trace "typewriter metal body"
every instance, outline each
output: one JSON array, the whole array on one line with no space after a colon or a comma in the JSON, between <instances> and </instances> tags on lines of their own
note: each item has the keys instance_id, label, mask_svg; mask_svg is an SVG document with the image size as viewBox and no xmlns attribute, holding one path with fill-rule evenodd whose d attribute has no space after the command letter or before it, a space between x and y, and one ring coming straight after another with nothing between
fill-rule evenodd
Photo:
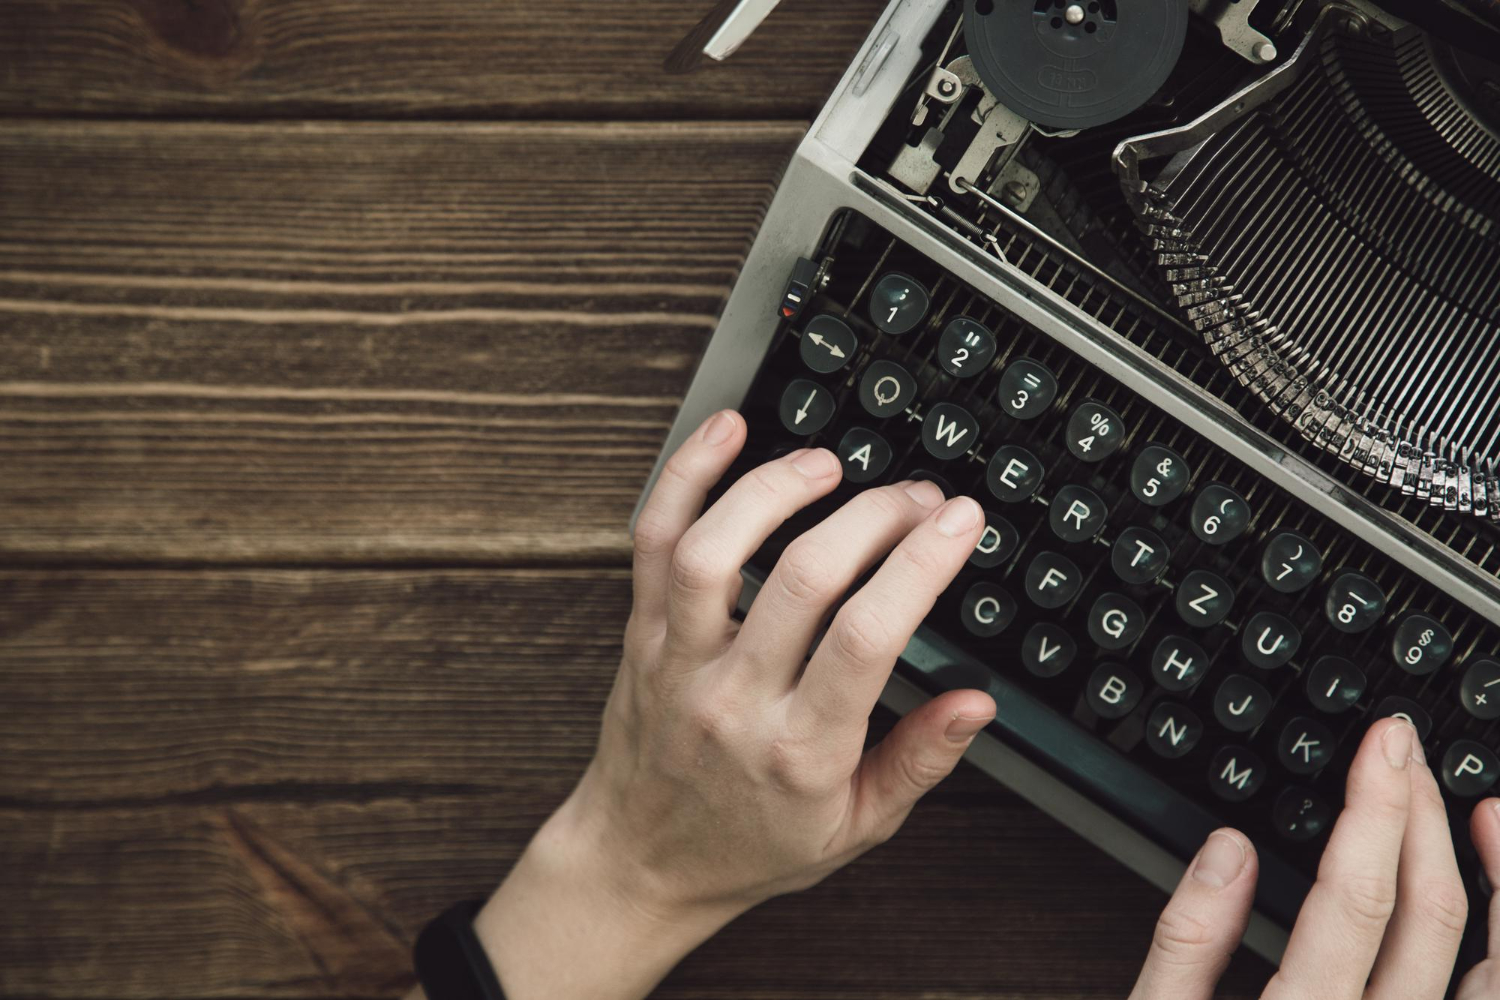
<instances>
[{"instance_id":1,"label":"typewriter metal body","mask_svg":"<svg viewBox=\"0 0 1500 1000\"><path fill-rule=\"evenodd\" d=\"M829 446L844 460L847 481L830 505L864 486L920 475L981 500L993 530L901 658L882 701L902 713L943 688L978 685L996 695L1000 717L970 748L970 761L1166 890L1210 829L1227 823L1248 831L1262 853L1262 879L1246 944L1276 960L1315 869L1358 733L1382 713L1412 717L1443 776L1463 853L1465 807L1500 780L1500 69L1500 23L1484 0L1378 5L1360 0L897 0L889 5L791 160L662 453L666 455L717 408L744 411L751 438L731 476L792 447ZM791 522L746 569L746 603L786 542L811 522ZM1488 893L1469 849L1463 860L1473 894ZM734 47L728 24L707 45L716 56ZM754 19L775 4L746 2L733 15Z\"/></svg>"}]
</instances>

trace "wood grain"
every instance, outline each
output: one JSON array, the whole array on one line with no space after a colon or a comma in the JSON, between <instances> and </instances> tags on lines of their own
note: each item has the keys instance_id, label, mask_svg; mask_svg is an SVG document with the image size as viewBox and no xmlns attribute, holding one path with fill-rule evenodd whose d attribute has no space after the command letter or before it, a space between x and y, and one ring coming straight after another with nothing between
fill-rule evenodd
<instances>
[{"instance_id":1,"label":"wood grain","mask_svg":"<svg viewBox=\"0 0 1500 1000\"><path fill-rule=\"evenodd\" d=\"M0 558L31 561L402 562L508 562L622 558L629 514L771 191L774 177L800 130L776 124L616 125L230 125L14 123L0 137L0 468Z\"/></svg>"},{"instance_id":2,"label":"wood grain","mask_svg":"<svg viewBox=\"0 0 1500 1000\"><path fill-rule=\"evenodd\" d=\"M712 0L552 0L530 3L475 0L208 0L188 4L177 0L7 0L0 24L1 114L336 118L356 117L636 119L675 118L811 118L884 8L884 0L831 3L788 0L728 63L710 65L689 76L668 75L661 65L674 46L712 6Z\"/></svg>"},{"instance_id":3,"label":"wood grain","mask_svg":"<svg viewBox=\"0 0 1500 1000\"><path fill-rule=\"evenodd\" d=\"M11 571L0 574L0 758L7 762L1 813L0 995L58 998L391 996L408 984L405 947L420 924L452 899L483 892L500 877L538 824L565 795L591 754L595 722L612 677L629 593L623 573L602 571ZM808 894L779 900L742 918L677 970L658 996L688 998L1017 998L1075 1000L1122 996L1140 963L1162 895L978 773L965 770L927 799L897 838ZM1242 960L1222 997L1249 997L1267 973L1262 963Z\"/></svg>"}]
</instances>

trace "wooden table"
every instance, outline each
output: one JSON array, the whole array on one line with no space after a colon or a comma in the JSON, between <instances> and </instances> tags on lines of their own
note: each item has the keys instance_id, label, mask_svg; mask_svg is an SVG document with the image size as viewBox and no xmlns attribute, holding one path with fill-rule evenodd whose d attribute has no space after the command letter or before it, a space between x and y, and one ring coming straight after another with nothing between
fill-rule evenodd
<instances>
[{"instance_id":1,"label":"wooden table","mask_svg":"<svg viewBox=\"0 0 1500 1000\"><path fill-rule=\"evenodd\" d=\"M198 0L8 0L0 17L0 717L0 990L8 998L390 997L409 986L407 947L416 927L450 900L490 888L586 763L628 604L626 520L788 152L884 1L788 2L730 64L681 78L660 72L661 59L709 5L706 0ZM966 768L920 807L900 837L811 892L754 911L688 960L659 991L679 998L1104 998L1127 992L1164 897L997 786ZM1242 957L1225 994L1249 996L1268 970Z\"/></svg>"}]
</instances>

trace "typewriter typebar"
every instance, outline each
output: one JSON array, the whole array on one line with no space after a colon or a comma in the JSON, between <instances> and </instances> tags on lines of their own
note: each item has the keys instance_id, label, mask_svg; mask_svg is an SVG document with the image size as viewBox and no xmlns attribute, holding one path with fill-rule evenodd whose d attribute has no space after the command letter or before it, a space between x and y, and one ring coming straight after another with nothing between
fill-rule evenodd
<instances>
[{"instance_id":1,"label":"typewriter typebar","mask_svg":"<svg viewBox=\"0 0 1500 1000\"><path fill-rule=\"evenodd\" d=\"M1278 960L1341 805L1347 768L1364 729L1383 715L1410 719L1445 793L1474 914L1459 971L1483 957L1485 884L1466 828L1470 806L1500 788L1500 558L1489 399L1500 363L1494 313L1500 220L1487 215L1500 162L1477 137L1495 129L1482 103L1491 83L1500 110L1500 69L1462 46L1500 35L1484 8L1444 3L1428 24L1362 3L1057 0L897 0L885 12L789 164L665 446L665 457L716 408L737 407L750 425L746 449L722 484L795 447L826 446L844 463L843 485L781 528L745 569L744 610L787 543L863 488L919 477L981 501L988 525L977 549L904 652L881 700L899 713L955 686L989 690L1000 714L970 748L969 760L1166 890L1210 831L1224 824L1246 831L1259 848L1262 872L1246 943ZM1454 256L1443 274L1389 240L1330 250L1379 225L1355 206L1362 190L1386 190L1413 232L1424 204L1435 232L1459 225L1479 257ZM1359 59L1397 59L1421 109L1445 108L1442 127L1378 129L1347 69L1351 44ZM1396 324L1347 304L1319 313L1318 279L1334 304L1350 282L1369 300L1377 271L1421 301ZM1346 125L1307 125L1319 86L1338 91L1354 131L1384 152L1350 167ZM1387 375L1394 357L1419 357L1469 379L1437 399ZM1239 205L1220 179L1241 166L1259 171L1258 202L1235 229L1215 221ZM1476 152L1467 172L1428 141L1433 131ZM1311 188L1336 205L1337 226L1309 207ZM1417 198L1370 164L1418 186Z\"/></svg>"}]
</instances>

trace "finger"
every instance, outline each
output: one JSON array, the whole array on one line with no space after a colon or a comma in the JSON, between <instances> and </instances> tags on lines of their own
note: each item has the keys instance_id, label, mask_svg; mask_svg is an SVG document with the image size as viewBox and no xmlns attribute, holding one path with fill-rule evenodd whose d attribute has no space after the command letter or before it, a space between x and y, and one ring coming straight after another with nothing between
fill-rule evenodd
<instances>
[{"instance_id":1,"label":"finger","mask_svg":"<svg viewBox=\"0 0 1500 1000\"><path fill-rule=\"evenodd\" d=\"M1440 1000L1445 995L1467 921L1467 894L1458 866L1447 815L1435 777L1423 761L1420 741L1413 741L1415 761L1410 769L1411 803L1400 853L1396 910L1377 959L1366 996L1370 1000Z\"/></svg>"},{"instance_id":2,"label":"finger","mask_svg":"<svg viewBox=\"0 0 1500 1000\"><path fill-rule=\"evenodd\" d=\"M1500 890L1491 894L1488 918L1488 958L1478 964L1466 974L1456 994L1458 1000L1491 1000L1500 994ZM1500 799L1491 798L1480 803L1474 810L1470 819L1471 836L1477 850L1487 878L1492 886L1500 886Z\"/></svg>"},{"instance_id":3,"label":"finger","mask_svg":"<svg viewBox=\"0 0 1500 1000\"><path fill-rule=\"evenodd\" d=\"M674 550L667 593L667 647L690 660L717 654L731 633L729 615L740 586L740 570L775 529L804 506L834 490L841 477L841 463L829 450L801 450L760 466L736 481L684 534Z\"/></svg>"},{"instance_id":4,"label":"finger","mask_svg":"<svg viewBox=\"0 0 1500 1000\"><path fill-rule=\"evenodd\" d=\"M984 525L979 504L966 497L958 497L937 508L902 540L868 582L840 608L802 676L792 708L794 723L808 729L835 732L863 727L899 655L942 591L949 585L974 548Z\"/></svg>"},{"instance_id":5,"label":"finger","mask_svg":"<svg viewBox=\"0 0 1500 1000\"><path fill-rule=\"evenodd\" d=\"M992 697L975 689L946 692L904 716L880 743L866 752L856 773L856 811L852 820L856 841L864 845L882 842L894 834L920 797L936 785L952 771L977 733L995 717L996 706Z\"/></svg>"},{"instance_id":6,"label":"finger","mask_svg":"<svg viewBox=\"0 0 1500 1000\"><path fill-rule=\"evenodd\" d=\"M1396 903L1398 866L1409 810L1411 783L1409 769L1416 731L1404 720L1391 718L1378 721L1365 736L1349 771L1345 806L1322 857L1316 881L1301 909L1275 980L1291 996L1336 1000L1361 997Z\"/></svg>"},{"instance_id":7,"label":"finger","mask_svg":"<svg viewBox=\"0 0 1500 1000\"><path fill-rule=\"evenodd\" d=\"M784 552L759 592L736 641L736 648L767 685L791 686L831 608L868 568L907 535L932 509L944 502L940 488L929 482L917 481L866 491L853 499L824 521L791 543Z\"/></svg>"},{"instance_id":8,"label":"finger","mask_svg":"<svg viewBox=\"0 0 1500 1000\"><path fill-rule=\"evenodd\" d=\"M1471 835L1490 885L1497 889L1491 894L1488 917L1488 949L1491 960L1500 959L1500 799L1493 798L1483 801L1474 809L1470 822Z\"/></svg>"},{"instance_id":9,"label":"finger","mask_svg":"<svg viewBox=\"0 0 1500 1000\"><path fill-rule=\"evenodd\" d=\"M742 417L730 409L714 414L677 450L665 464L635 523L634 534L634 614L654 625L664 627L671 558L680 539L700 514L709 489L723 476L743 446L747 429Z\"/></svg>"},{"instance_id":10,"label":"finger","mask_svg":"<svg viewBox=\"0 0 1500 1000\"><path fill-rule=\"evenodd\" d=\"M1259 861L1249 840L1237 831L1225 829L1212 833L1189 866L1157 924L1148 956L1129 1000L1211 1000L1217 984L1244 933L1253 902Z\"/></svg>"}]
</instances>

